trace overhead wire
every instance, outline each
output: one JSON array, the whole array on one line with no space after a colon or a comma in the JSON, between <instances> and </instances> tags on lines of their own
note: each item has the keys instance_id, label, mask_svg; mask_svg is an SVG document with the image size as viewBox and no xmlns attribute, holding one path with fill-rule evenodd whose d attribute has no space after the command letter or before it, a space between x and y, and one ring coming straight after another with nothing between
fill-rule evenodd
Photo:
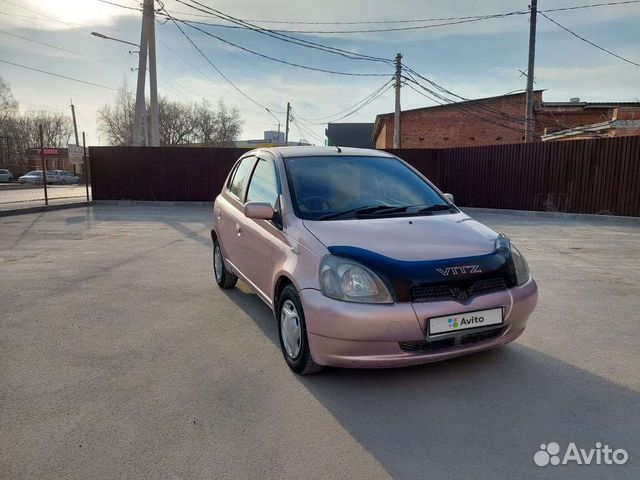
<instances>
[{"instance_id":1,"label":"overhead wire","mask_svg":"<svg viewBox=\"0 0 640 480\"><path fill-rule=\"evenodd\" d=\"M603 47L595 43L580 35L563 25L558 22L542 12L537 12L549 21L578 39L598 49L623 61L627 63L635 66L640 67L640 63L630 60Z\"/></svg>"},{"instance_id":2,"label":"overhead wire","mask_svg":"<svg viewBox=\"0 0 640 480\"><path fill-rule=\"evenodd\" d=\"M115 88L104 85L88 81L83 80L68 76L48 71L41 69L20 64L9 61L0 58L0 62L7 64L34 71L56 77L65 79L76 82L94 86L115 91L119 91Z\"/></svg>"},{"instance_id":3,"label":"overhead wire","mask_svg":"<svg viewBox=\"0 0 640 480\"><path fill-rule=\"evenodd\" d=\"M438 21L447 21L469 19L490 17L490 15L471 15L469 16L445 17L417 18L418 19L398 19L376 20L342 21L306 21L284 20L243 19L243 21L270 24L312 25L355 25L380 24L424 23ZM640 0L628 0L626 1L617 1L575 6L541 10L545 12L556 12L607 6L612 6L628 4L640 3ZM196 14L188 12L176 12L174 13L197 17L205 17L210 16L205 14ZM529 12L522 10L523 15Z\"/></svg>"},{"instance_id":4,"label":"overhead wire","mask_svg":"<svg viewBox=\"0 0 640 480\"><path fill-rule=\"evenodd\" d=\"M278 122L281 121L275 116L273 111L253 98L241 89L225 74L220 70L202 50L180 26L176 20L171 17L172 22L186 39L217 73L231 86L239 93L254 104L267 112Z\"/></svg>"},{"instance_id":5,"label":"overhead wire","mask_svg":"<svg viewBox=\"0 0 640 480\"><path fill-rule=\"evenodd\" d=\"M314 122L324 120L328 120L334 117L340 116L342 114L349 111L362 103L367 101L371 97L375 95L383 89L393 81L393 77L386 82L368 95L354 104L348 107L333 114L325 116L312 118L306 118L302 117L303 120L309 122Z\"/></svg>"},{"instance_id":6,"label":"overhead wire","mask_svg":"<svg viewBox=\"0 0 640 480\"><path fill-rule=\"evenodd\" d=\"M207 14L234 24L235 26L253 31L283 41L305 47L319 50L343 56L350 59L357 60L363 60L386 63L388 64L393 62L393 60L385 58L368 55L339 48L315 42L285 34L279 31L269 29L252 24L244 20L242 20L201 3L197 0L189 0L190 4L183 0L174 0L177 2L196 10L207 13Z\"/></svg>"}]
</instances>

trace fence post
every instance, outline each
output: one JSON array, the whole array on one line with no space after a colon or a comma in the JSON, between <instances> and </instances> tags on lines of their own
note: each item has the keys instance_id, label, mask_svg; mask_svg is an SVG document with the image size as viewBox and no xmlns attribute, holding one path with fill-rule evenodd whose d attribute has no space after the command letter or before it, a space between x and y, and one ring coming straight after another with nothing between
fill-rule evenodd
<instances>
[{"instance_id":1,"label":"fence post","mask_svg":"<svg viewBox=\"0 0 640 480\"><path fill-rule=\"evenodd\" d=\"M90 200L89 197L89 181L90 181L88 164L86 150L86 146L85 133L83 130L82 134L83 140L83 158L85 174L86 196L87 202L91 201Z\"/></svg>"},{"instance_id":2,"label":"fence post","mask_svg":"<svg viewBox=\"0 0 640 480\"><path fill-rule=\"evenodd\" d=\"M42 163L43 175L43 184L45 201L45 205L48 206L47 177L46 161L45 158L44 149L43 128L41 123L39 126L40 146L40 150Z\"/></svg>"}]
</instances>

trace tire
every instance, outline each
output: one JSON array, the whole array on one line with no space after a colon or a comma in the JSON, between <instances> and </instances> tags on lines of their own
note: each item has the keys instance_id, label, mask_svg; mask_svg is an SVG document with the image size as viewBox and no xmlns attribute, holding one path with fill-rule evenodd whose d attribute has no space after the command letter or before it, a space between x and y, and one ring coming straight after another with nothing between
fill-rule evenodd
<instances>
[{"instance_id":1,"label":"tire","mask_svg":"<svg viewBox=\"0 0 640 480\"><path fill-rule=\"evenodd\" d=\"M298 293L293 285L288 285L283 290L278 300L277 316L279 337L281 349L286 362L292 371L298 374L303 375L315 373L323 369L323 366L317 364L313 359L310 352L303 309ZM298 335L294 334L297 326ZM297 341L291 341L297 337Z\"/></svg>"},{"instance_id":2,"label":"tire","mask_svg":"<svg viewBox=\"0 0 640 480\"><path fill-rule=\"evenodd\" d=\"M238 277L227 270L224 264L224 260L222 256L219 243L217 239L213 239L213 264L214 278L218 286L223 289L231 289L237 284ZM219 255L219 261L216 261L216 255Z\"/></svg>"}]
</instances>

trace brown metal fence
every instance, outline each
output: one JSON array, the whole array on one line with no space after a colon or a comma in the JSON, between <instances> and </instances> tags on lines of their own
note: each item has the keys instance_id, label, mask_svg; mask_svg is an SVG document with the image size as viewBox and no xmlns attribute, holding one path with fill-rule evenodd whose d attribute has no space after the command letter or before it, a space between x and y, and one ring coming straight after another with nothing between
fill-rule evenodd
<instances>
[{"instance_id":1,"label":"brown metal fence","mask_svg":"<svg viewBox=\"0 0 640 480\"><path fill-rule=\"evenodd\" d=\"M640 136L607 139L446 149L411 149L389 150L418 168L440 188L455 195L458 206L640 216ZM212 201L220 190L227 174L236 159L246 151L242 149L170 147L149 148L137 147L90 147L94 200L208 201Z\"/></svg>"}]
</instances>

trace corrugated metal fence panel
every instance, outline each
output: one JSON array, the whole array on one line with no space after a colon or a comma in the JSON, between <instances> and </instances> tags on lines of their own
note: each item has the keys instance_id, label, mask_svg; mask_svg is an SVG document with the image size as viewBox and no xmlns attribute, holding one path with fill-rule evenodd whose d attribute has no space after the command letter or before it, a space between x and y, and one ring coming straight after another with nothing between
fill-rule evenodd
<instances>
[{"instance_id":1,"label":"corrugated metal fence panel","mask_svg":"<svg viewBox=\"0 0 640 480\"><path fill-rule=\"evenodd\" d=\"M423 173L442 190L454 194L458 206L584 213L605 213L617 215L640 216L640 137L622 137L606 139L445 149L411 149L387 150L407 161ZM182 147L90 147L93 199L101 200L212 201L218 193L232 165L246 151L242 149Z\"/></svg>"},{"instance_id":2,"label":"corrugated metal fence panel","mask_svg":"<svg viewBox=\"0 0 640 480\"><path fill-rule=\"evenodd\" d=\"M183 147L90 147L92 186L93 199L98 200L190 201L212 201L219 192L230 169L238 158L245 153L246 149Z\"/></svg>"},{"instance_id":3,"label":"corrugated metal fence panel","mask_svg":"<svg viewBox=\"0 0 640 480\"><path fill-rule=\"evenodd\" d=\"M457 204L461 206L492 208L640 216L640 136L576 141L505 145L435 150L388 150L411 163L428 177L442 190L454 194Z\"/></svg>"}]
</instances>

